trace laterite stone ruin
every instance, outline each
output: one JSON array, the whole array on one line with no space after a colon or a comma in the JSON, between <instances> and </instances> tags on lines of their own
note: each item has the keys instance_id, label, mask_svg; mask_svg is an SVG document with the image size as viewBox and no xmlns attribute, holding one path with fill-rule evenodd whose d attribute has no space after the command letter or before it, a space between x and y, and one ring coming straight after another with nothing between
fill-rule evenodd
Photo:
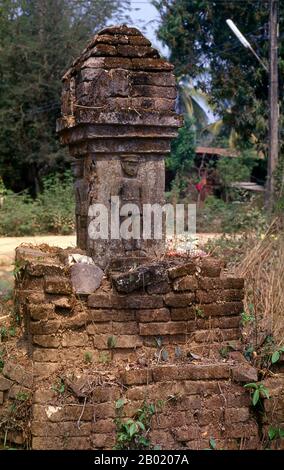
<instances>
[{"instance_id":1,"label":"laterite stone ruin","mask_svg":"<svg viewBox=\"0 0 284 470\"><path fill-rule=\"evenodd\" d=\"M164 158L169 153L171 140L177 135L177 130L182 124L182 118L175 113L176 88L172 65L160 58L158 53L136 28L121 26L103 30L93 38L81 55L63 77L62 118L58 120L57 127L62 143L69 146L70 155L74 157L73 164L75 176L77 235L77 245L88 253L98 265L104 267L113 261L117 264L119 257L137 258L161 255L164 245L163 240L113 240L92 240L87 232L92 216L89 209L92 204L100 203L106 206L111 214L111 197L119 197L122 203L135 203L139 208L144 204L163 204L165 187Z\"/></svg>"},{"instance_id":2,"label":"laterite stone ruin","mask_svg":"<svg viewBox=\"0 0 284 470\"><path fill-rule=\"evenodd\" d=\"M120 26L106 28L97 34L63 77L62 116L56 125L62 143L68 145L75 176L77 248L62 249L45 246L20 246L16 252L15 306L22 319L23 336L17 343L17 359L11 354L5 361L0 378L0 423L8 420L12 404L24 397L18 419L20 424L8 429L0 425L0 431L7 441L37 449L112 449L117 443L116 417L131 418L144 403L153 404L155 408L148 435L150 447L158 446L162 449L208 449L210 437L215 440L218 449L257 449L260 445L260 431L267 424L257 422L251 407L250 395L243 387L244 383L257 381L257 371L245 359L241 351L240 315L243 310L244 283L242 279L225 276L223 263L211 257L169 257L165 252L164 240L93 240L89 228L94 216L90 207L95 203L105 204L111 213L111 198L119 196L123 202L142 204L164 203L164 159L183 119L175 113L176 86L171 64L160 58L158 53L137 29ZM275 422L281 420L278 398L283 391L276 387L267 411ZM118 399L124 405L117 408Z\"/></svg>"}]
</instances>

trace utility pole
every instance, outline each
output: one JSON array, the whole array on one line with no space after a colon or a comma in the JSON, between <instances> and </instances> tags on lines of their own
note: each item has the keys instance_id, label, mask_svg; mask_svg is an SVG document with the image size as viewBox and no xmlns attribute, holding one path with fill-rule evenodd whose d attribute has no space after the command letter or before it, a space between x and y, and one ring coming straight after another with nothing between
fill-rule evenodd
<instances>
[{"instance_id":1,"label":"utility pole","mask_svg":"<svg viewBox=\"0 0 284 470\"><path fill-rule=\"evenodd\" d=\"M278 0L270 0L269 29L269 139L268 162L267 184L266 191L266 203L267 209L271 210L273 207L273 200L275 188L275 177L274 173L278 162L278 122L279 118L278 97Z\"/></svg>"}]
</instances>

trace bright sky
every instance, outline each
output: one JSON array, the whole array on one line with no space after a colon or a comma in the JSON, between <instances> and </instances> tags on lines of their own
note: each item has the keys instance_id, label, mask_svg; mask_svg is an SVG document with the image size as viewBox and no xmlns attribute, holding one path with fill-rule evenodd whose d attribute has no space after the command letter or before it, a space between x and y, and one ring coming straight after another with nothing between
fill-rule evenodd
<instances>
[{"instance_id":1,"label":"bright sky","mask_svg":"<svg viewBox=\"0 0 284 470\"><path fill-rule=\"evenodd\" d=\"M167 48L163 46L156 36L155 32L158 27L159 23L159 14L155 7L150 3L150 0L131 0L132 11L130 13L133 23L137 28L143 30L143 34L151 41L153 46L159 50L163 55L167 55Z\"/></svg>"},{"instance_id":2,"label":"bright sky","mask_svg":"<svg viewBox=\"0 0 284 470\"><path fill-rule=\"evenodd\" d=\"M167 47L162 45L162 43L157 39L156 35L156 31L158 28L160 20L159 14L155 7L150 3L150 0L131 0L132 11L128 14L132 17L133 25L142 31L145 36L152 42L153 47L159 50L159 51L164 57L168 57L169 51ZM216 121L216 118L204 102L200 103L206 112L210 122Z\"/></svg>"}]
</instances>

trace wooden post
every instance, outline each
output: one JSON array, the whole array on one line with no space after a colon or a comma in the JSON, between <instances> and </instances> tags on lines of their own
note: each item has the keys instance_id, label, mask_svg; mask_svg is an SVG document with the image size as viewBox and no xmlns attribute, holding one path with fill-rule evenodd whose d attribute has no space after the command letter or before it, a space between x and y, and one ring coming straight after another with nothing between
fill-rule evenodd
<instances>
[{"instance_id":1,"label":"wooden post","mask_svg":"<svg viewBox=\"0 0 284 470\"><path fill-rule=\"evenodd\" d=\"M270 0L269 34L269 143L268 166L267 178L266 199L266 205L268 210L272 210L275 190L275 172L278 161L278 121L279 117L278 100L278 46L277 42L278 34L278 0Z\"/></svg>"}]
</instances>

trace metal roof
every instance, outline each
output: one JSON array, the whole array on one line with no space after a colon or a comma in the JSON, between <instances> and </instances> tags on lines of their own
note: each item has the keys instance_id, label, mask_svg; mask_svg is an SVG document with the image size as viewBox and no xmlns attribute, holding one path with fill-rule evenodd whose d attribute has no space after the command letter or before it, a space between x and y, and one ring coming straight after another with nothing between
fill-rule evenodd
<instances>
[{"instance_id":1,"label":"metal roof","mask_svg":"<svg viewBox=\"0 0 284 470\"><path fill-rule=\"evenodd\" d=\"M225 148L212 147L208 147L198 146L196 149L196 153L199 154L203 154L214 155L218 156L231 157L235 158L240 156L240 152L231 149Z\"/></svg>"}]
</instances>

